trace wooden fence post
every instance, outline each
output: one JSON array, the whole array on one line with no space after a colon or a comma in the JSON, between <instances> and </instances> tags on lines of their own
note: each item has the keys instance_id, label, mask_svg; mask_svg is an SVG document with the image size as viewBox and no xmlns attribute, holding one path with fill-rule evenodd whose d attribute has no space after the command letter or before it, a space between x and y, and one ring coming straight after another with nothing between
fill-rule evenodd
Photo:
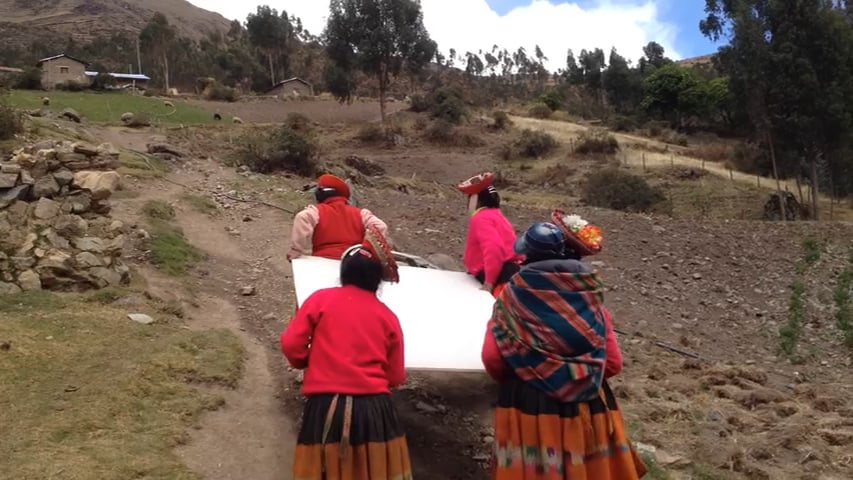
<instances>
[{"instance_id":1,"label":"wooden fence post","mask_svg":"<svg viewBox=\"0 0 853 480\"><path fill-rule=\"evenodd\" d=\"M644 151L642 154L642 164L643 172L646 173L646 154Z\"/></svg>"}]
</instances>

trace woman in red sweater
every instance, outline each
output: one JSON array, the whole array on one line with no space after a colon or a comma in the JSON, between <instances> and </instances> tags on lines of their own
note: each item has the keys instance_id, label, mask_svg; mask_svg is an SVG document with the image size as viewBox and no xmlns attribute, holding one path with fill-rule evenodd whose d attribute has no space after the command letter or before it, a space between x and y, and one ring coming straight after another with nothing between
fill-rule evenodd
<instances>
[{"instance_id":1,"label":"woman in red sweater","mask_svg":"<svg viewBox=\"0 0 853 480\"><path fill-rule=\"evenodd\" d=\"M294 217L291 235L291 247L287 255L289 261L303 255L310 249L311 255L335 260L340 259L343 252L350 246L361 241L364 236L367 227L373 226L387 236L387 225L368 209L359 208L348 204L351 194L349 186L343 179L330 174L324 174L319 177L315 194L316 205L309 205Z\"/></svg>"},{"instance_id":2,"label":"woman in red sweater","mask_svg":"<svg viewBox=\"0 0 853 480\"><path fill-rule=\"evenodd\" d=\"M493 173L484 173L471 178L456 186L459 190L468 196L469 201L468 208L471 215L469 222L463 260L468 273L476 278L483 285L483 289L496 296L500 290L519 269L520 258L513 250L516 233L513 227L500 210L500 197L493 185Z\"/></svg>"},{"instance_id":3,"label":"woman in red sweater","mask_svg":"<svg viewBox=\"0 0 853 480\"><path fill-rule=\"evenodd\" d=\"M596 272L580 260L583 255L600 251L600 231L578 217L564 215L558 211L553 215L555 223L538 223L529 228L516 242L515 251L526 256L524 265L498 296L484 341L482 357L486 370L500 385L494 420L495 432L492 473L492 480L568 480L572 479L635 480L646 474L646 468L629 441L616 400L606 379L621 372L622 360L609 313L603 305L603 286Z\"/></svg>"},{"instance_id":4,"label":"woman in red sweater","mask_svg":"<svg viewBox=\"0 0 853 480\"><path fill-rule=\"evenodd\" d=\"M391 389L405 383L403 334L397 317L377 297L376 293L382 281L398 282L397 267L387 243L377 228L368 228L365 243L346 249L341 262L341 286L315 291L300 307L280 338L282 352L294 368L305 369L302 392L307 398L295 453L292 479L298 480L345 479L358 480L412 479L406 438L390 396Z\"/></svg>"}]
</instances>

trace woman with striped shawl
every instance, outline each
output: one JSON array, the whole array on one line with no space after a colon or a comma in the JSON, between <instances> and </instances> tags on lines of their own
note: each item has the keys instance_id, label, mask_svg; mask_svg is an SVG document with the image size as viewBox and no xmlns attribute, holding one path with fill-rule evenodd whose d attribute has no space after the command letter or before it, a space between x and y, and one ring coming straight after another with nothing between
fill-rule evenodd
<instances>
[{"instance_id":1,"label":"woman with striped shawl","mask_svg":"<svg viewBox=\"0 0 853 480\"><path fill-rule=\"evenodd\" d=\"M582 256L600 251L600 231L577 217L569 217L556 210L553 216L554 223L537 223L516 240L515 251L526 256L524 265L498 296L485 338L482 356L487 371L501 386L494 418L495 430L492 472L492 480L630 480L642 478L647 469L629 442L618 405L605 379L621 372L622 362L609 313L603 305L603 286L596 272L580 260Z\"/></svg>"}]
</instances>

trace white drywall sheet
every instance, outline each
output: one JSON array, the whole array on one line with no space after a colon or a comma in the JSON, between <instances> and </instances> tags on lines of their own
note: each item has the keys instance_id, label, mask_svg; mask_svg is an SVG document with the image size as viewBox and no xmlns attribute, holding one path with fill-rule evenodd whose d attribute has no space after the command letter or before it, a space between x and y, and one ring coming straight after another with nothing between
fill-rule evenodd
<instances>
[{"instance_id":1,"label":"white drywall sheet","mask_svg":"<svg viewBox=\"0 0 853 480\"><path fill-rule=\"evenodd\" d=\"M481 290L478 282L465 273L405 266L399 266L400 283L395 284L383 283L378 296L399 318L403 332L406 369L415 370L484 371L481 359L481 351L487 323L491 315L494 299L488 292ZM314 291L340 285L339 275L340 261L316 257L301 257L293 260L292 264L297 301L301 305Z\"/></svg>"}]
</instances>

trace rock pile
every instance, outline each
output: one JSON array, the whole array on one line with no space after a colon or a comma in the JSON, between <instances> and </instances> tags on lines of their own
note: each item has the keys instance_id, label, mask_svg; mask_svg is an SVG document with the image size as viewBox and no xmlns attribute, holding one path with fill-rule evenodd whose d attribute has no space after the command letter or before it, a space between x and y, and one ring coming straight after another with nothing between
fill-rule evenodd
<instances>
[{"instance_id":1,"label":"rock pile","mask_svg":"<svg viewBox=\"0 0 853 480\"><path fill-rule=\"evenodd\" d=\"M110 211L109 197L120 185L120 176L115 170L118 166L118 151L109 144L94 146L82 143L48 141L36 144L15 152L10 159L0 162L0 295L40 289L65 290L83 290L125 283L129 278L129 270L120 260L125 237L123 225L106 217Z\"/></svg>"}]
</instances>

